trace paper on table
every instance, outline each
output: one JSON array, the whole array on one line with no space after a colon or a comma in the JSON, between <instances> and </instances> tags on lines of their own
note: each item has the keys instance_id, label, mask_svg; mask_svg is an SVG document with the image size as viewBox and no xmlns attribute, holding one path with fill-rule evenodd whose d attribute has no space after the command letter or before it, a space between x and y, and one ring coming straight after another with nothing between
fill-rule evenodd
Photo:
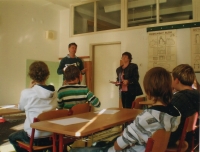
<instances>
[{"instance_id":1,"label":"paper on table","mask_svg":"<svg viewBox=\"0 0 200 152\"><path fill-rule=\"evenodd\" d=\"M1 106L0 107L2 108L6 108L4 109L9 108L13 109L17 109L19 108L15 105L3 105Z\"/></svg>"},{"instance_id":2,"label":"paper on table","mask_svg":"<svg viewBox=\"0 0 200 152\"><path fill-rule=\"evenodd\" d=\"M111 81L109 79L109 83L116 84L114 85L119 85L120 83L121 82Z\"/></svg>"},{"instance_id":3,"label":"paper on table","mask_svg":"<svg viewBox=\"0 0 200 152\"><path fill-rule=\"evenodd\" d=\"M57 120L49 121L49 122L62 125L68 125L80 123L89 121L91 120L81 118L73 117L74 118L69 118Z\"/></svg>"},{"instance_id":4,"label":"paper on table","mask_svg":"<svg viewBox=\"0 0 200 152\"><path fill-rule=\"evenodd\" d=\"M94 112L94 113L105 114L114 114L118 112L120 110L108 110L102 109L104 110Z\"/></svg>"}]
</instances>

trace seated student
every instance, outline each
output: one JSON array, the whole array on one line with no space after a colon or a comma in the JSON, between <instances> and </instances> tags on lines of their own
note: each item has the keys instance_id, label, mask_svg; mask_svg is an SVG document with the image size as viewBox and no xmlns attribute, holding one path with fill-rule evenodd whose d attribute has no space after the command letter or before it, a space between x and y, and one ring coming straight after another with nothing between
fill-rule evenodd
<instances>
[{"instance_id":1,"label":"seated student","mask_svg":"<svg viewBox=\"0 0 200 152\"><path fill-rule=\"evenodd\" d=\"M81 75L80 71L77 66L71 65L67 67L64 72L64 84L60 89L59 87L57 96L58 100L58 104L57 108L60 109L70 109L75 105L79 103L84 103L89 102L92 106L96 107L100 107L100 102L98 98L90 91L86 85L81 85L79 84Z\"/></svg>"},{"instance_id":2,"label":"seated student","mask_svg":"<svg viewBox=\"0 0 200 152\"><path fill-rule=\"evenodd\" d=\"M171 102L180 112L182 116L181 119L180 125L179 125L177 130L171 134L169 142L169 146L174 146L176 143L180 138L185 121L186 117L193 115L195 112L199 112L200 95L198 91L193 89L192 86L193 83L195 78L195 74L193 69L190 65L186 64L181 64L179 65L173 69L172 74L172 87L178 91L173 95Z\"/></svg>"},{"instance_id":3,"label":"seated student","mask_svg":"<svg viewBox=\"0 0 200 152\"><path fill-rule=\"evenodd\" d=\"M196 76L192 85L192 88L199 91L200 93L200 85L197 80L196 78Z\"/></svg>"},{"instance_id":4,"label":"seated student","mask_svg":"<svg viewBox=\"0 0 200 152\"><path fill-rule=\"evenodd\" d=\"M140 114L136 118L134 121L125 128L121 136L118 137L113 146L111 146L108 150L108 152L112 152L119 151L128 152L132 151L137 152L145 152L145 145L147 142L148 138L152 136L155 131L160 129L164 129L167 131L175 131L180 123L180 117L181 117L179 112L170 102L172 95L171 78L170 73L163 68L159 67L156 67L149 70L146 74L144 78L143 85L148 99L154 101L154 103L151 108L146 109ZM83 152L83 150L87 151L87 148L75 148L70 150L73 152ZM94 146L94 151L97 152L103 151L107 151L106 149L99 148L99 151Z\"/></svg>"},{"instance_id":5,"label":"seated student","mask_svg":"<svg viewBox=\"0 0 200 152\"><path fill-rule=\"evenodd\" d=\"M31 123L33 123L33 119L38 116L41 112L52 110L56 108L56 93L53 85L46 85L46 80L47 80L50 73L48 67L44 62L40 61L35 61L30 65L29 70L29 75L32 80L30 87L31 88L24 89L21 93L20 101L18 106L20 110L25 111L26 115L26 118L24 124L24 129L13 133L9 135L9 139L10 143L14 146L16 152L22 152L26 151L18 146L17 140L29 143L32 129L30 126ZM50 138L48 137L52 134L48 132L40 131L36 130L35 133L35 137L34 144L44 146L42 145L47 145L51 144Z\"/></svg>"}]
</instances>

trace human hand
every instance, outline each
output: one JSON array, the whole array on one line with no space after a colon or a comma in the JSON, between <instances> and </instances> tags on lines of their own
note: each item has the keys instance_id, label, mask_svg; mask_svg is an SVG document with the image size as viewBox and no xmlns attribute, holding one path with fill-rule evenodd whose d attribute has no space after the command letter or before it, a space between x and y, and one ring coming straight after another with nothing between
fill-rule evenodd
<instances>
[{"instance_id":1,"label":"human hand","mask_svg":"<svg viewBox=\"0 0 200 152\"><path fill-rule=\"evenodd\" d=\"M88 68L83 68L85 69L81 70L81 73L84 74L85 74L85 73L87 69Z\"/></svg>"},{"instance_id":2,"label":"human hand","mask_svg":"<svg viewBox=\"0 0 200 152\"><path fill-rule=\"evenodd\" d=\"M64 67L63 69L63 73L64 72L67 67Z\"/></svg>"},{"instance_id":3,"label":"human hand","mask_svg":"<svg viewBox=\"0 0 200 152\"><path fill-rule=\"evenodd\" d=\"M128 85L128 80L124 80L123 83L124 85Z\"/></svg>"},{"instance_id":4,"label":"human hand","mask_svg":"<svg viewBox=\"0 0 200 152\"><path fill-rule=\"evenodd\" d=\"M30 88L32 88L36 83L33 79L30 83Z\"/></svg>"}]
</instances>

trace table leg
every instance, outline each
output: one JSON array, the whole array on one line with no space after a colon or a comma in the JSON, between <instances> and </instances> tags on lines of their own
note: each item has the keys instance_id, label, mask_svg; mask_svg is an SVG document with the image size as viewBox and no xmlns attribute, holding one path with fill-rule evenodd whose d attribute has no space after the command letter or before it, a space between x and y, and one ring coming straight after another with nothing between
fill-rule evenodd
<instances>
[{"instance_id":1,"label":"table leg","mask_svg":"<svg viewBox=\"0 0 200 152\"><path fill-rule=\"evenodd\" d=\"M53 133L53 152L56 152L57 151L56 147L56 143L57 137L56 133Z\"/></svg>"},{"instance_id":2,"label":"table leg","mask_svg":"<svg viewBox=\"0 0 200 152\"><path fill-rule=\"evenodd\" d=\"M63 152L63 135L61 134L59 134L59 152Z\"/></svg>"}]
</instances>

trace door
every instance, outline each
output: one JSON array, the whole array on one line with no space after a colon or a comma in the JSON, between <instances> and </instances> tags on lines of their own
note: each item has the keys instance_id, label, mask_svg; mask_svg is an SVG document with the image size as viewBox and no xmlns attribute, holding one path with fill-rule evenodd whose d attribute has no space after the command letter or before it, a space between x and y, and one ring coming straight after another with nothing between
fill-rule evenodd
<instances>
[{"instance_id":1,"label":"door","mask_svg":"<svg viewBox=\"0 0 200 152\"><path fill-rule=\"evenodd\" d=\"M112 107L119 107L119 88L113 84L109 83L109 80L114 81L116 81L116 68L119 67L119 63L121 56L121 44L107 44L105 45L95 45L92 53L93 53L93 62L94 64L93 71L94 79L93 77L94 83L94 94L98 97L101 102L101 106L100 109L102 109Z\"/></svg>"}]
</instances>

